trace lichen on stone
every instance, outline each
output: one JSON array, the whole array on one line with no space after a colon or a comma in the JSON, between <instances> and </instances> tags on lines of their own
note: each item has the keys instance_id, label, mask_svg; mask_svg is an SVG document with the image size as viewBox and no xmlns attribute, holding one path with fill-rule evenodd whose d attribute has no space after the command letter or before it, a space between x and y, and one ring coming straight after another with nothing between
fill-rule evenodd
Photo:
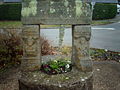
<instances>
[{"instance_id":1,"label":"lichen on stone","mask_svg":"<svg viewBox=\"0 0 120 90\"><path fill-rule=\"evenodd\" d=\"M50 13L55 13L55 9L54 8L50 8Z\"/></svg>"},{"instance_id":2,"label":"lichen on stone","mask_svg":"<svg viewBox=\"0 0 120 90\"><path fill-rule=\"evenodd\" d=\"M53 7L50 7L50 13L55 13L56 11ZM50 5L52 6L54 3L54 1L50 1Z\"/></svg>"},{"instance_id":3,"label":"lichen on stone","mask_svg":"<svg viewBox=\"0 0 120 90\"><path fill-rule=\"evenodd\" d=\"M76 17L80 17L82 13L82 9L81 11L82 7L82 1L81 0L77 0L75 1L76 7L75 6L76 10Z\"/></svg>"},{"instance_id":4,"label":"lichen on stone","mask_svg":"<svg viewBox=\"0 0 120 90\"><path fill-rule=\"evenodd\" d=\"M65 0L64 4L67 8L69 4L70 3L66 0Z\"/></svg>"},{"instance_id":5,"label":"lichen on stone","mask_svg":"<svg viewBox=\"0 0 120 90\"><path fill-rule=\"evenodd\" d=\"M23 17L28 17L30 14L34 16L37 14L37 0L31 0L29 3L28 7L26 7L22 8L22 9L21 13Z\"/></svg>"}]
</instances>

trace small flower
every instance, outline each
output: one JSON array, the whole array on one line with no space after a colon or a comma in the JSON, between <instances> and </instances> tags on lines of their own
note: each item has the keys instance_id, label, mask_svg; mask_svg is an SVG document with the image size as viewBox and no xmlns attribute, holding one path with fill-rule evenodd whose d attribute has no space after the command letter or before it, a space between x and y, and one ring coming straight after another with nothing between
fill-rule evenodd
<instances>
[{"instance_id":1,"label":"small flower","mask_svg":"<svg viewBox=\"0 0 120 90\"><path fill-rule=\"evenodd\" d=\"M105 49L106 52L109 50Z\"/></svg>"},{"instance_id":2,"label":"small flower","mask_svg":"<svg viewBox=\"0 0 120 90\"><path fill-rule=\"evenodd\" d=\"M49 66L46 64L42 67L47 68Z\"/></svg>"},{"instance_id":3,"label":"small flower","mask_svg":"<svg viewBox=\"0 0 120 90\"><path fill-rule=\"evenodd\" d=\"M55 60L53 61L57 63L57 60Z\"/></svg>"},{"instance_id":4,"label":"small flower","mask_svg":"<svg viewBox=\"0 0 120 90\"><path fill-rule=\"evenodd\" d=\"M85 81L85 79L81 79L81 81Z\"/></svg>"},{"instance_id":5,"label":"small flower","mask_svg":"<svg viewBox=\"0 0 120 90\"><path fill-rule=\"evenodd\" d=\"M68 64L67 63L66 68L70 68L70 65Z\"/></svg>"},{"instance_id":6,"label":"small flower","mask_svg":"<svg viewBox=\"0 0 120 90\"><path fill-rule=\"evenodd\" d=\"M64 78L67 80L70 78L68 77Z\"/></svg>"}]
</instances>

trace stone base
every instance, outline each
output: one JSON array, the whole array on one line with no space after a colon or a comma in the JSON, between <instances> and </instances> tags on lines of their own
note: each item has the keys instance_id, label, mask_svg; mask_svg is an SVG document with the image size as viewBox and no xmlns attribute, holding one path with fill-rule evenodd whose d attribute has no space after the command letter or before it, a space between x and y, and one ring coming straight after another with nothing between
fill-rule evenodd
<instances>
[{"instance_id":1,"label":"stone base","mask_svg":"<svg viewBox=\"0 0 120 90\"><path fill-rule=\"evenodd\" d=\"M20 79L19 80L19 90L93 90L93 83L92 72L81 72L75 68L73 68L72 71L67 73L54 75L48 75L39 71L33 72L29 72L23 73Z\"/></svg>"}]
</instances>

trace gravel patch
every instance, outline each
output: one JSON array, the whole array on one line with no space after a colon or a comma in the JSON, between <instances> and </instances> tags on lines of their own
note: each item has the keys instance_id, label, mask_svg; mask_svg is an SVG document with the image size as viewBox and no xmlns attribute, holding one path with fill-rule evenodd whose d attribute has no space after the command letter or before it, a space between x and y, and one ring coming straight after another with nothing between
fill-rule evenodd
<instances>
[{"instance_id":1,"label":"gravel patch","mask_svg":"<svg viewBox=\"0 0 120 90\"><path fill-rule=\"evenodd\" d=\"M120 63L113 61L101 61L99 62L94 62L94 70L93 68L94 72L94 90L120 90Z\"/></svg>"}]
</instances>

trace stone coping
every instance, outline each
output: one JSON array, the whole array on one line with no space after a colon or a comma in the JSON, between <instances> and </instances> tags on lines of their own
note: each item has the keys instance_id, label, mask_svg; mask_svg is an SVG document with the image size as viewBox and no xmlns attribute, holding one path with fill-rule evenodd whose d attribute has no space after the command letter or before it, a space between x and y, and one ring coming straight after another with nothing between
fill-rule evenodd
<instances>
[{"instance_id":1,"label":"stone coping","mask_svg":"<svg viewBox=\"0 0 120 90\"><path fill-rule=\"evenodd\" d=\"M32 87L39 85L44 85L42 86L46 85L49 86L53 85L51 86L62 87L69 87L67 86L72 87L75 85L79 83L80 85L80 83L84 85L88 79L92 78L93 72L82 72L77 69L74 67L73 67L71 71L72 72L63 73L65 74L50 75L44 73L40 71L28 72L23 72L20 79L19 78L20 82L21 82L28 86L32 86L30 87L34 86Z\"/></svg>"}]
</instances>

